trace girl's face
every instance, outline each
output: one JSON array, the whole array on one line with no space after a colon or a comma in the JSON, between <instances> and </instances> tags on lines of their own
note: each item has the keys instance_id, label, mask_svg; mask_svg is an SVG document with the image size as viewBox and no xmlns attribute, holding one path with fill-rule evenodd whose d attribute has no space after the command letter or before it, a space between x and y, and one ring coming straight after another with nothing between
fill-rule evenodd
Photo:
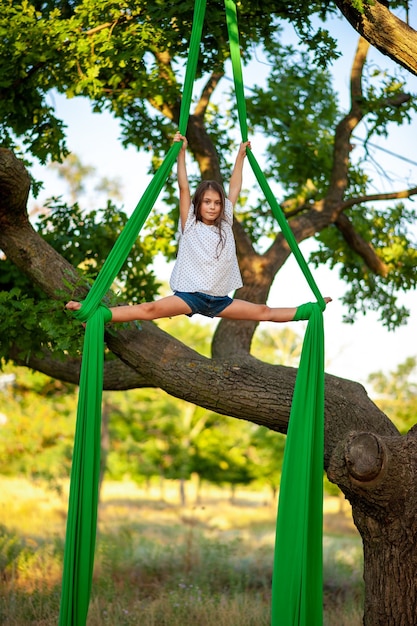
<instances>
[{"instance_id":1,"label":"girl's face","mask_svg":"<svg viewBox=\"0 0 417 626\"><path fill-rule=\"evenodd\" d=\"M207 189L203 194L200 207L201 221L205 224L209 225L213 225L220 214L222 210L222 201L219 193L212 189Z\"/></svg>"}]
</instances>

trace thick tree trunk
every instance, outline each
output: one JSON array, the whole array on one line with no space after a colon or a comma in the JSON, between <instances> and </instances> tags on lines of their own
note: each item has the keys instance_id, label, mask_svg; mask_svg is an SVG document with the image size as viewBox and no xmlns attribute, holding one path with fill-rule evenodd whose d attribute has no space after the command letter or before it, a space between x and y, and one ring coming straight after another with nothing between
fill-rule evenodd
<instances>
[{"instance_id":1,"label":"thick tree trunk","mask_svg":"<svg viewBox=\"0 0 417 626\"><path fill-rule=\"evenodd\" d=\"M271 259L271 254L264 257L255 253L254 249L247 241L246 236L240 224L236 223L234 229L239 259L239 265L241 270L244 286L234 295L238 298L252 302L264 304L267 300L274 276L278 270L282 267L289 255L288 249ZM247 355L250 351L252 339L258 323L250 321L238 321L223 319L217 326L212 342L212 354L216 359L241 354ZM280 304L285 307L285 302Z\"/></svg>"},{"instance_id":2,"label":"thick tree trunk","mask_svg":"<svg viewBox=\"0 0 417 626\"><path fill-rule=\"evenodd\" d=\"M411 626L417 623L417 513L416 509L417 485L417 430L411 430L407 436L381 437L371 433L352 433L334 449L328 471L329 478L340 486L351 503L354 520L363 540L364 554L365 605L364 626Z\"/></svg>"}]
</instances>

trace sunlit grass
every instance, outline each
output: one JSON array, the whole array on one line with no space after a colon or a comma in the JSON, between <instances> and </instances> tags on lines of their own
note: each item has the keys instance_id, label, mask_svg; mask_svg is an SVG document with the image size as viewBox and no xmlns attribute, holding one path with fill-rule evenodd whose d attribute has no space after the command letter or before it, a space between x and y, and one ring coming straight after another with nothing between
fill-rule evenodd
<instances>
[{"instance_id":1,"label":"sunlit grass","mask_svg":"<svg viewBox=\"0 0 417 626\"><path fill-rule=\"evenodd\" d=\"M235 504L229 503L228 493L206 488L200 504L194 504L192 485L188 485L190 505L185 508L179 507L177 489L167 485L162 498L160 489L139 490L134 484L104 484L100 508L94 579L87 626L134 626L270 626L270 594L275 533L276 507L266 504L267 494L258 494L243 490L236 494ZM0 478L0 572L3 582L0 592L0 625L5 626L56 626L58 621L67 500L66 488L61 496L25 481ZM349 511L341 509L337 499L326 501L324 549L325 626L359 626L362 621L361 542L352 524Z\"/></svg>"}]
</instances>

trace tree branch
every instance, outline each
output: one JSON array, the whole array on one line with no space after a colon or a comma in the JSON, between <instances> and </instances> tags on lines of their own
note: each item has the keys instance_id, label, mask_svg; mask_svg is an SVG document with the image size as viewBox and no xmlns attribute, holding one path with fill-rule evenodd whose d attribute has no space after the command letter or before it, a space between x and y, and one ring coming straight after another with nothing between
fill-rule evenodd
<instances>
[{"instance_id":1,"label":"tree branch","mask_svg":"<svg viewBox=\"0 0 417 626\"><path fill-rule=\"evenodd\" d=\"M172 343L173 338L167 337L163 345L162 359L156 356L161 354L161 345L158 332L148 332L141 336L136 330L119 332L108 338L108 347L134 369L149 372L152 384L163 389L170 394L211 410L259 424L280 432L286 432L289 416L296 373L294 368L266 364L251 357L237 358L230 360L209 359L195 354L191 360L188 351L183 352L184 346L178 342ZM373 404L360 384L326 375L326 460L337 442L350 431L358 428L386 434L398 434L397 430L384 414Z\"/></svg>"},{"instance_id":2,"label":"tree branch","mask_svg":"<svg viewBox=\"0 0 417 626\"><path fill-rule=\"evenodd\" d=\"M351 136L353 131L357 126L363 117L363 112L361 106L363 98L362 84L361 83L363 70L369 48L369 44L363 38L359 38L351 73L350 85L351 99L351 105L349 113L340 121L336 128L335 134L333 156L333 164L329 187L329 191L326 198L326 210L332 213L335 220L341 210L341 204L348 185L348 174L351 146Z\"/></svg>"},{"instance_id":3,"label":"tree branch","mask_svg":"<svg viewBox=\"0 0 417 626\"><path fill-rule=\"evenodd\" d=\"M362 14L354 6L353 0L335 0L336 5L356 31L381 52L389 57L412 73L417 75L417 57L415 53L417 46L417 31L412 28L393 14L383 2L377 0L367 3Z\"/></svg>"},{"instance_id":4,"label":"tree branch","mask_svg":"<svg viewBox=\"0 0 417 626\"><path fill-rule=\"evenodd\" d=\"M49 352L45 349L42 351L42 355L30 353L23 358L19 355L20 351L16 345L11 350L9 355L13 362L19 365L30 368L62 381L78 385L81 366L81 358L72 358L68 357L64 360L55 357L53 353ZM144 387L151 387L147 378L118 359L104 362L104 372L103 389L107 390L120 391Z\"/></svg>"},{"instance_id":5,"label":"tree branch","mask_svg":"<svg viewBox=\"0 0 417 626\"><path fill-rule=\"evenodd\" d=\"M124 14L119 17L111 22L106 22L97 26L87 30L81 31L83 35L91 36L103 30L108 29L114 30L115 26L130 21L139 14L137 13L130 15Z\"/></svg>"},{"instance_id":6,"label":"tree branch","mask_svg":"<svg viewBox=\"0 0 417 626\"><path fill-rule=\"evenodd\" d=\"M82 31L81 32L87 36L91 36L103 30L108 29L112 27L119 22L116 20L112 22L106 22L88 30Z\"/></svg>"},{"instance_id":7,"label":"tree branch","mask_svg":"<svg viewBox=\"0 0 417 626\"><path fill-rule=\"evenodd\" d=\"M160 51L155 47L151 49L155 57L158 66L159 76L162 82L165 82L170 87L174 86L177 84L174 73L171 66L171 56L168 51ZM179 101L172 105L167 97L161 99L149 95L147 98L150 104L158 111L164 115L169 120L174 121L178 115L179 109Z\"/></svg>"},{"instance_id":8,"label":"tree branch","mask_svg":"<svg viewBox=\"0 0 417 626\"><path fill-rule=\"evenodd\" d=\"M353 250L363 259L366 264L374 273L383 277L387 276L389 271L388 267L377 255L372 245L364 240L354 228L348 217L344 214L340 214L335 224L343 236L349 247Z\"/></svg>"},{"instance_id":9,"label":"tree branch","mask_svg":"<svg viewBox=\"0 0 417 626\"><path fill-rule=\"evenodd\" d=\"M6 224L21 223L27 221L26 207L30 189L30 178L22 161L18 160L12 152L4 148L0 148L0 233Z\"/></svg>"},{"instance_id":10,"label":"tree branch","mask_svg":"<svg viewBox=\"0 0 417 626\"><path fill-rule=\"evenodd\" d=\"M278 365L270 365L248 356L227 360L209 359L198 354L151 323L142 323L142 331L135 328L105 334L108 347L122 359L105 362L104 377L104 390L123 390L141 387L161 388L171 395L213 411L261 425L278 432L286 433L290 412L296 374L296 369ZM368 397L362 385L326 374L325 439L325 460L326 466L337 443L353 430L365 430L387 436L399 435L393 425ZM80 359L59 360L45 350L42 357L31 355L24 362L19 358L17 347L10 355L16 363L36 370L63 381L78 384L81 363Z\"/></svg>"},{"instance_id":11,"label":"tree branch","mask_svg":"<svg viewBox=\"0 0 417 626\"><path fill-rule=\"evenodd\" d=\"M216 180L220 183L224 183L221 175L219 159L210 137L208 134L202 117L191 113L189 117L187 132L188 145L200 169L202 179L207 180Z\"/></svg>"},{"instance_id":12,"label":"tree branch","mask_svg":"<svg viewBox=\"0 0 417 626\"><path fill-rule=\"evenodd\" d=\"M193 113L197 116L204 117L208 105L212 94L219 83L221 79L224 75L224 71L212 73L202 91L198 102Z\"/></svg>"},{"instance_id":13,"label":"tree branch","mask_svg":"<svg viewBox=\"0 0 417 626\"><path fill-rule=\"evenodd\" d=\"M395 199L408 198L412 196L417 194L417 187L412 187L412 188L399 191L377 194L358 196L343 201L342 206L342 210L346 209L361 203L377 201L382 201Z\"/></svg>"}]
</instances>

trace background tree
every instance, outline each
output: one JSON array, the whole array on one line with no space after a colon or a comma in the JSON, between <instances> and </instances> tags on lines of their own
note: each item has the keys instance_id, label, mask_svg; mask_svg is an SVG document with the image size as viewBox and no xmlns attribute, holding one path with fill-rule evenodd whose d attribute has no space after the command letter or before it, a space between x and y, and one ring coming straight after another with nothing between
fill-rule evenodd
<instances>
[{"instance_id":1,"label":"background tree","mask_svg":"<svg viewBox=\"0 0 417 626\"><path fill-rule=\"evenodd\" d=\"M0 246L6 257L1 302L2 355L66 381L77 383L80 363L67 326L54 322L65 298L82 297L89 283L75 267L82 270L83 261L75 262L77 249L68 245L65 254L60 254L32 227L25 211L30 180L21 162L8 150L11 148L27 158L60 159L65 152L64 126L48 103L51 88L71 96L89 96L95 110L110 110L122 120L123 142L152 149L155 168L168 146L178 120L181 84L179 83L189 40L192 4L88 2L27 4L11 1L4 9L0 33L0 56L8 62L0 64L2 99L0 104L3 149L0 151ZM267 82L269 94L259 87L249 104L251 123L254 131L264 128L273 141L268 149L270 176L279 175L287 218L298 242L315 237L318 244L312 260L340 269L340 275L348 283L344 300L351 322L364 306L380 311L382 321L389 329L406 321L407 311L397 306L397 293L415 287L416 246L409 228L416 217L408 205L399 202L417 193L414 185L385 194L370 193L369 181L360 165L351 160L352 134L361 122L368 121L368 141L373 133L386 133L388 122L407 122L416 104L403 81L383 74L370 83L364 74L368 45L360 38L351 73L351 104L347 112L338 112L322 65L336 54L334 43L324 29L314 29L312 16L335 10L334 4L281 2L244 3L240 10L242 56L245 62L262 49L273 69ZM416 558L403 559L414 550L415 539L410 530L416 527L415 430L402 437L391 421L369 399L361 385L327 376L325 465L330 478L339 484L352 503L355 521L365 543L365 622L368 624L391 624L393 605L404 623L412 623L417 608ZM209 410L250 421L285 433L294 382L295 368L271 365L249 356L255 324L226 321L219 323L212 341L212 359L199 354L150 323L116 328L105 334L110 356L106 364L105 388L157 387ZM229 150L235 137L233 110L229 114L216 104L216 93L224 77L228 55L223 8L215 3L206 24L199 67L199 86L187 133L191 152L202 177L222 180L229 171ZM265 303L275 275L288 259L289 251L280 233L270 230L271 218L264 205L238 208L234 232L245 285L238 297ZM173 254L173 231L177 220L176 206L151 235L159 250ZM279 43L280 19L291 20L308 49L297 53ZM286 116L272 107L279 101L275 87L284 83L292 115ZM131 299L128 269L121 279L122 297ZM370 4L351 3L371 25ZM152 248L146 238L143 240L144 272L152 257L145 254ZM404 29L411 51L416 37L412 29ZM400 27L388 10L394 40ZM167 184L165 200L170 207L174 185ZM149 285L144 281L135 292L144 294ZM159 245L158 234L168 235L167 243ZM383 210L374 207L377 201L388 201ZM263 248L260 233L270 234ZM64 253L62 242L49 240ZM302 69L292 72L293 58ZM90 280L101 262L95 261ZM79 243L81 230L72 231ZM280 58L287 58L288 73ZM81 334L73 323L73 336ZM70 219L63 210L61 220Z\"/></svg>"},{"instance_id":2,"label":"background tree","mask_svg":"<svg viewBox=\"0 0 417 626\"><path fill-rule=\"evenodd\" d=\"M392 419L400 431L404 435L412 428L415 423L415 417L417 413L417 384L415 380L416 364L416 357L409 357L394 370L387 374L380 370L369 375L368 381L374 390L375 402L386 414L390 415Z\"/></svg>"},{"instance_id":3,"label":"background tree","mask_svg":"<svg viewBox=\"0 0 417 626\"><path fill-rule=\"evenodd\" d=\"M46 481L50 487L61 491L62 480L67 478L70 470L74 437L74 412L76 408L75 386L60 382L37 372L33 373L24 368L15 368L7 372L15 374L15 381L1 389L2 416L0 450L0 473L4 475L21 475L36 481Z\"/></svg>"}]
</instances>

